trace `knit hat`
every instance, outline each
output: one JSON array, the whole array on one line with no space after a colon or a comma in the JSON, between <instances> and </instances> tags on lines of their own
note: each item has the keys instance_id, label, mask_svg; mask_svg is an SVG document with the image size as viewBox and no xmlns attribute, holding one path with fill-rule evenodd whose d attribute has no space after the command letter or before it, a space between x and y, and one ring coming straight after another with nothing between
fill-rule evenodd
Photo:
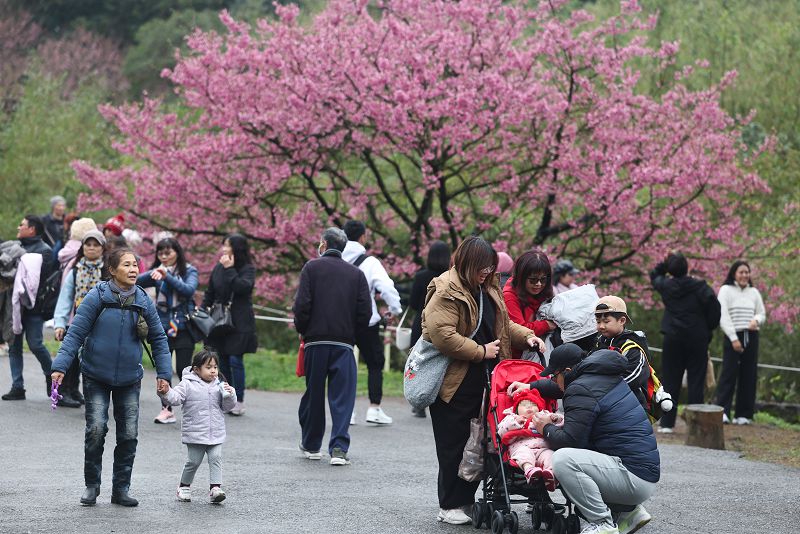
<instances>
[{"instance_id":1,"label":"knit hat","mask_svg":"<svg viewBox=\"0 0 800 534\"><path fill-rule=\"evenodd\" d=\"M513 401L514 401L513 408L514 413L518 413L518 406L524 399L532 402L541 410L545 409L546 403L538 390L530 389L531 390L522 391L514 396Z\"/></svg>"},{"instance_id":2,"label":"knit hat","mask_svg":"<svg viewBox=\"0 0 800 534\"><path fill-rule=\"evenodd\" d=\"M70 230L70 240L82 241L84 235L89 231L98 229L94 220L87 217L75 220L72 224Z\"/></svg>"},{"instance_id":3,"label":"knit hat","mask_svg":"<svg viewBox=\"0 0 800 534\"><path fill-rule=\"evenodd\" d=\"M512 272L513 268L514 262L510 255L504 252L498 252L498 265L496 271L499 273L508 273Z\"/></svg>"},{"instance_id":4,"label":"knit hat","mask_svg":"<svg viewBox=\"0 0 800 534\"><path fill-rule=\"evenodd\" d=\"M124 214L120 213L115 216L108 219L104 225L103 230L110 230L113 234L117 236L121 236L125 225Z\"/></svg>"},{"instance_id":5,"label":"knit hat","mask_svg":"<svg viewBox=\"0 0 800 534\"><path fill-rule=\"evenodd\" d=\"M98 241L100 245L105 246L106 242L105 236L97 229L93 229L85 233L82 239L82 244L85 244L88 239L92 238Z\"/></svg>"}]
</instances>

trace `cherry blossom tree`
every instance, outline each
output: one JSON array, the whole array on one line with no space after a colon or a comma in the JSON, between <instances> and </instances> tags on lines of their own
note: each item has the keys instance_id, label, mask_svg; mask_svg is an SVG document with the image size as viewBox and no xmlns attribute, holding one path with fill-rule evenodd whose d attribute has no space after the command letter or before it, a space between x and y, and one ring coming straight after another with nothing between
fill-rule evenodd
<instances>
[{"instance_id":1,"label":"cherry blossom tree","mask_svg":"<svg viewBox=\"0 0 800 534\"><path fill-rule=\"evenodd\" d=\"M674 248L688 254L699 273L720 282L732 258L778 253L788 232L750 231L741 217L743 210L755 210L770 188L753 171L752 163L767 146L748 152L739 131L752 117L731 117L720 106L720 94L735 80L734 72L702 91L689 90L687 81L704 63L675 66L678 43L647 41L656 19L643 15L635 1L622 1L619 16L597 22L585 11L566 12L564 0L543 1L536 7L498 0L334 0L308 27L297 24L297 7L277 7L278 19L261 21L254 28L221 14L226 34L196 32L187 38L191 52L164 74L174 83L182 108L170 111L159 100L101 109L121 132L116 148L131 164L104 170L82 161L74 163L79 179L93 191L82 199L84 208L123 207L142 225L177 232L199 250L232 231L242 232L256 244L260 294L269 299L284 297L292 289L287 280L315 250L321 228L356 217L365 220L372 233L372 251L385 257L397 274L412 272L423 256L428 240L442 238L454 243L476 231L513 254L541 246L554 257L568 257L612 291L636 295L646 284L646 271ZM637 87L644 70L661 80L654 94L645 94ZM787 321L797 309L785 299L779 313Z\"/></svg>"}]
</instances>

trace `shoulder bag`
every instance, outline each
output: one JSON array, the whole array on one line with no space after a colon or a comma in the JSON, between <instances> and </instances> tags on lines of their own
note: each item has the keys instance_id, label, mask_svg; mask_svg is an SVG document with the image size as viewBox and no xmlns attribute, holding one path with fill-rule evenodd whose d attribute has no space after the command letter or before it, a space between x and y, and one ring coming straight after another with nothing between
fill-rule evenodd
<instances>
[{"instance_id":1,"label":"shoulder bag","mask_svg":"<svg viewBox=\"0 0 800 534\"><path fill-rule=\"evenodd\" d=\"M404 396L412 407L419 410L423 409L434 403L439 393L445 374L450 362L451 358L444 355L430 342L420 336L410 353L405 365L403 382L404 388ZM475 329L469 337L472 338L476 335L482 321L483 301L483 295L481 291L480 296L478 323Z\"/></svg>"}]
</instances>

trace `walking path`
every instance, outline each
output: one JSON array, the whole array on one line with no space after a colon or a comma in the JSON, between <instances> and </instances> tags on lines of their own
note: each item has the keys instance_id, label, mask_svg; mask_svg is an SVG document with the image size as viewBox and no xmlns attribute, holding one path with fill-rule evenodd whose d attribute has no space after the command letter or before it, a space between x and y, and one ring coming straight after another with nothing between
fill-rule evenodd
<instances>
[{"instance_id":1,"label":"walking path","mask_svg":"<svg viewBox=\"0 0 800 534\"><path fill-rule=\"evenodd\" d=\"M56 532L117 533L187 532L210 533L418 533L467 534L475 529L436 523L436 461L429 419L413 418L403 399L386 399L383 406L396 422L388 428L363 424L367 399L356 400L360 423L352 428L351 466L341 467L305 460L298 450L299 432L296 413L300 395L247 391L247 413L241 418L228 417L228 440L224 449L224 487L229 497L222 506L207 505L207 466L201 466L194 484L193 503L178 503L174 494L185 457L178 425L159 426L151 423L160 406L155 394L154 375L148 372L143 383L139 443L130 494L140 500L138 508L128 509L110 504L110 478L114 441L113 418L106 443L104 481L97 506L85 508L77 503L83 488L83 409L60 408L52 413L37 362L32 355L25 355L26 401L0 401L0 533ZM800 521L800 470L740 459L736 453L672 445L662 445L662 479L654 497L646 505L655 518L642 532L652 534L794 532ZM10 389L7 358L0 358L0 391ZM520 507L521 533L532 533L531 522Z\"/></svg>"}]
</instances>

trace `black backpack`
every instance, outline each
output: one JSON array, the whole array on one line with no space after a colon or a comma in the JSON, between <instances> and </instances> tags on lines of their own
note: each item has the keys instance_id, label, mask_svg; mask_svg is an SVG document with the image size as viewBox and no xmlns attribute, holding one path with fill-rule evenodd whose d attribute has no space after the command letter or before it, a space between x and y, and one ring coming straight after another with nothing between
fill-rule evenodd
<instances>
[{"instance_id":1,"label":"black backpack","mask_svg":"<svg viewBox=\"0 0 800 534\"><path fill-rule=\"evenodd\" d=\"M55 269L43 280L40 282L36 300L35 308L39 310L42 316L45 321L53 319L56 306L59 296L62 279L62 273L60 269Z\"/></svg>"}]
</instances>

